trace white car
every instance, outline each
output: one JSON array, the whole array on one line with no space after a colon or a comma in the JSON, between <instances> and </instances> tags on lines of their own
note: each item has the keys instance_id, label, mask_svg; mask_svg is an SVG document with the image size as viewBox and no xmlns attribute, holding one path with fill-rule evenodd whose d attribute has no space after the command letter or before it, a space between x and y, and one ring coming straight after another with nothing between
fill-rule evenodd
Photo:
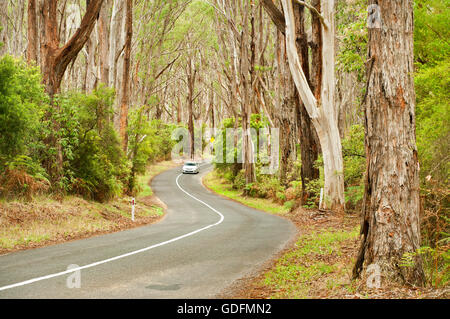
<instances>
[{"instance_id":1,"label":"white car","mask_svg":"<svg viewBox=\"0 0 450 319\"><path fill-rule=\"evenodd\" d=\"M182 170L183 174L189 173L194 174L200 173L199 172L199 164L195 162L186 162L183 166Z\"/></svg>"}]
</instances>

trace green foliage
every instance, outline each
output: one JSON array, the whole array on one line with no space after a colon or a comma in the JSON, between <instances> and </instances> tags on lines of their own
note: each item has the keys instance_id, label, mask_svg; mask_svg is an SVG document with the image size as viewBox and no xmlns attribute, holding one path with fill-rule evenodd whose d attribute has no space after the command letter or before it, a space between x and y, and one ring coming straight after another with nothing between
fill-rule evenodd
<instances>
[{"instance_id":1,"label":"green foliage","mask_svg":"<svg viewBox=\"0 0 450 319\"><path fill-rule=\"evenodd\" d=\"M450 166L448 158L450 135L449 125L450 115L448 104L450 97L450 82L448 76L450 69L450 45L448 40L450 36L448 28L450 21L450 0L424 0L415 3L415 31L414 36L415 58L418 71L415 76L416 95L417 99L416 110L417 143L421 168L421 178L423 184L427 175L440 185L448 184L448 179Z\"/></svg>"},{"instance_id":2,"label":"green foliage","mask_svg":"<svg viewBox=\"0 0 450 319\"><path fill-rule=\"evenodd\" d=\"M346 137L342 140L342 144L344 164L344 181L346 188L345 192L346 208L352 210L359 208L358 205L363 198L364 192L364 182L363 178L364 174L366 161L364 143L364 129L362 125L353 125Z\"/></svg>"},{"instance_id":3,"label":"green foliage","mask_svg":"<svg viewBox=\"0 0 450 319\"><path fill-rule=\"evenodd\" d=\"M289 200L291 201L287 201L284 203L284 207L290 211L295 207L295 201L293 200Z\"/></svg>"},{"instance_id":4,"label":"green foliage","mask_svg":"<svg viewBox=\"0 0 450 319\"><path fill-rule=\"evenodd\" d=\"M450 164L448 150L450 147L450 112L448 104L450 100L450 81L448 75L450 71L450 61L445 61L429 67L422 67L415 77L417 101L416 110L416 126L417 144L419 152L419 158L421 165L421 176L423 181L426 176L430 175L441 183L448 183L448 178L450 170Z\"/></svg>"},{"instance_id":5,"label":"green foliage","mask_svg":"<svg viewBox=\"0 0 450 319\"><path fill-rule=\"evenodd\" d=\"M310 195L307 199L306 203L304 205L305 207L310 208L317 208L319 204L320 198L320 191L324 186L324 181L321 179L316 179L308 182L308 183L305 190Z\"/></svg>"},{"instance_id":6,"label":"green foliage","mask_svg":"<svg viewBox=\"0 0 450 319\"><path fill-rule=\"evenodd\" d=\"M420 247L417 251L410 253L405 253L402 257L400 267L414 267L418 256L422 257L421 258L427 282L434 287L446 287L450 280L450 252L449 248L450 238L447 233L447 237L440 241L439 245L434 248L427 246Z\"/></svg>"},{"instance_id":7,"label":"green foliage","mask_svg":"<svg viewBox=\"0 0 450 319\"><path fill-rule=\"evenodd\" d=\"M450 49L449 38L450 0L424 0L415 3L415 30L414 37L416 72L415 77L416 99L416 132L418 152L420 165L421 193L423 207L421 228L422 240L425 246L415 253L421 255L424 262L424 269L430 284L437 286L445 286L448 282L449 270L448 265L449 259L448 248L449 219L449 194L448 189L450 166L448 151L450 147L450 114L448 104L450 97L450 83L448 75L450 71ZM414 254L405 257L405 266L413 260Z\"/></svg>"},{"instance_id":8,"label":"green foliage","mask_svg":"<svg viewBox=\"0 0 450 319\"><path fill-rule=\"evenodd\" d=\"M314 232L301 236L295 245L295 247L281 257L273 268L265 274L264 278L260 284L266 286L269 290L274 291L272 298L312 298L310 290L312 281L324 280L328 275L334 274L338 277L345 277L345 264L338 258L344 254L346 245L358 238L359 230L356 228L348 231L344 230L327 230L325 229L321 232Z\"/></svg>"},{"instance_id":9,"label":"green foliage","mask_svg":"<svg viewBox=\"0 0 450 319\"><path fill-rule=\"evenodd\" d=\"M368 40L366 23L367 11L367 1L363 0L357 0L350 2L338 2L337 15L337 30L340 41L339 44L339 52L337 58L338 67L341 71L348 72L352 72L356 71L358 76L358 81L364 81L365 75L365 64L367 53L367 44Z\"/></svg>"},{"instance_id":10,"label":"green foliage","mask_svg":"<svg viewBox=\"0 0 450 319\"><path fill-rule=\"evenodd\" d=\"M18 155L28 152L30 147L36 143L35 137L40 128L40 121L43 116L45 96L41 82L40 74L37 68L27 66L25 62L7 55L0 59L0 164L5 161L14 158Z\"/></svg>"},{"instance_id":11,"label":"green foliage","mask_svg":"<svg viewBox=\"0 0 450 319\"><path fill-rule=\"evenodd\" d=\"M9 198L20 197L24 197L28 199L31 199L33 195L47 191L50 185L46 172L40 165L27 156L23 155L19 155L6 163L2 169L2 173L0 175L0 196Z\"/></svg>"},{"instance_id":12,"label":"green foliage","mask_svg":"<svg viewBox=\"0 0 450 319\"><path fill-rule=\"evenodd\" d=\"M59 108L59 112L53 113L53 119L57 121L62 129L57 133L63 147L64 167L64 177L63 181L65 189L69 192L80 194L87 198L103 201L111 199L121 194L129 171L129 165L121 146L118 136L111 121L112 115L112 107L114 99L114 91L104 87L100 87L91 94L87 95L76 92L69 93L57 97L55 102Z\"/></svg>"},{"instance_id":13,"label":"green foliage","mask_svg":"<svg viewBox=\"0 0 450 319\"><path fill-rule=\"evenodd\" d=\"M128 131L129 135L129 145L131 161L132 166L128 184L128 189L131 193L135 193L139 191L136 181L136 175L145 173L146 168L149 163L153 163L157 161L168 160L170 157L172 149L176 142L171 139L171 134L175 126L162 123L160 120L148 121L144 119L145 106L132 111L130 115L130 119Z\"/></svg>"},{"instance_id":14,"label":"green foliage","mask_svg":"<svg viewBox=\"0 0 450 319\"><path fill-rule=\"evenodd\" d=\"M434 66L437 62L447 60L450 54L450 43L449 45L450 33L449 29L450 21L450 0L422 0L414 2L414 15L415 21L414 42L415 56L416 62L420 65Z\"/></svg>"},{"instance_id":15,"label":"green foliage","mask_svg":"<svg viewBox=\"0 0 450 319\"><path fill-rule=\"evenodd\" d=\"M31 158L25 155L19 155L5 164L6 168L11 171L16 170L25 172L37 180L40 180L48 184L50 184L49 178L47 172L43 169L39 163L37 163Z\"/></svg>"},{"instance_id":16,"label":"green foliage","mask_svg":"<svg viewBox=\"0 0 450 319\"><path fill-rule=\"evenodd\" d=\"M0 59L0 190L0 196L6 197L23 196L29 198L35 194L46 190L49 185L48 176L45 171L40 165L37 150L44 145L38 137L44 126L42 122L44 114L46 98L41 83L41 78L38 68L30 67L23 61L7 55Z\"/></svg>"}]
</instances>

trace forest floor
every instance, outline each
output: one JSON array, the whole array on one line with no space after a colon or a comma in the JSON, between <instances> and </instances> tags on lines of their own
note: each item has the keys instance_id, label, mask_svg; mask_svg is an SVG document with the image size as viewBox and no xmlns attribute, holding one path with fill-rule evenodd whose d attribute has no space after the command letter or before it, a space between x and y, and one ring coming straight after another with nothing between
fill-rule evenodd
<instances>
[{"instance_id":1,"label":"forest floor","mask_svg":"<svg viewBox=\"0 0 450 319\"><path fill-rule=\"evenodd\" d=\"M213 171L204 177L203 181L206 187L219 194L228 197L245 205L287 218L294 223L298 231L297 237L291 246L280 253L275 259L268 262L259 273L243 279L224 293L223 298L254 299L306 299L320 298L356 299L373 298L391 299L450 298L450 287L438 288L415 288L404 286L391 285L380 289L370 289L360 280L352 280L352 269L357 255L359 244L359 216L355 214L346 214L342 215L299 207L291 211L269 199L257 199L242 196L242 191L232 189L231 184L217 176Z\"/></svg>"},{"instance_id":2,"label":"forest floor","mask_svg":"<svg viewBox=\"0 0 450 319\"><path fill-rule=\"evenodd\" d=\"M139 177L138 182L142 191L136 196L135 221L131 221L131 197L126 196L104 203L87 200L76 196L67 196L60 200L44 196L36 197L31 201L17 200L0 202L0 255L11 252L21 250L46 246L123 230L154 223L160 220L164 215L165 205L153 195L150 184L153 177L177 165L170 161L166 161L149 166L145 175Z\"/></svg>"}]
</instances>

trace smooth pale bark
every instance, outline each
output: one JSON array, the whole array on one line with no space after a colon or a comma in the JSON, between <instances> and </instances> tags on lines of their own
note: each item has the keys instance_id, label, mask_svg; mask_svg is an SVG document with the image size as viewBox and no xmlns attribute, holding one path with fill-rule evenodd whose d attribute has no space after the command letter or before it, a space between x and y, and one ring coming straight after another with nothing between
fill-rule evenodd
<instances>
[{"instance_id":1,"label":"smooth pale bark","mask_svg":"<svg viewBox=\"0 0 450 319\"><path fill-rule=\"evenodd\" d=\"M120 111L120 135L124 151L128 150L127 149L128 143L128 136L127 132L128 124L128 114L130 99L130 75L132 35L133 34L132 21L132 15L133 5L132 0L127 0L126 3L126 38L124 52L125 52L124 59L123 77L122 86L122 95Z\"/></svg>"},{"instance_id":2,"label":"smooth pale bark","mask_svg":"<svg viewBox=\"0 0 450 319\"><path fill-rule=\"evenodd\" d=\"M334 18L334 0L325 1L322 5L322 15L327 26L322 26L322 36L323 40L322 61L323 73L321 85L321 91L320 100L316 99L303 71L300 61L296 44L295 20L292 1L288 0L282 0L286 26L286 39L287 53L292 76L307 111L317 132L322 150L324 165L324 175L325 179L324 192L324 200L320 208L340 211L344 209L345 200L344 195L343 163L341 142L338 129L337 118L337 113L334 107L334 100L335 82L334 67L335 63L334 40L335 27Z\"/></svg>"},{"instance_id":3,"label":"smooth pale bark","mask_svg":"<svg viewBox=\"0 0 450 319\"><path fill-rule=\"evenodd\" d=\"M367 98L365 108L366 151L367 159L366 182L361 230L362 240L361 247L354 270L354 278L365 272L370 265L375 265L381 270L381 285L389 281L419 285L424 285L424 276L420 256L414 258L415 264L411 267L400 267L401 261L405 253L414 253L420 246L420 232L419 167L415 133L415 109L413 33L414 25L412 0L399 1L377 0L382 19L380 28L369 28L368 52L369 57Z\"/></svg>"},{"instance_id":4,"label":"smooth pale bark","mask_svg":"<svg viewBox=\"0 0 450 319\"><path fill-rule=\"evenodd\" d=\"M306 191L306 187L309 181L319 178L319 170L314 167L314 162L317 160L319 151L318 138L308 113L300 99L294 83L293 88L288 95L293 95L291 98L295 107L295 114L297 125L290 131L297 136L293 140L293 152L289 153L295 157L295 143L299 140L301 147L301 159L302 163L301 174L303 194L303 200L305 201L309 195ZM319 23L319 29L315 38L311 52L313 61L311 73L310 70L308 44L307 37L304 26L304 7L294 2L294 11L297 40L297 47L301 64L306 78L314 92L314 83L318 81L321 82L321 43L320 20ZM277 7L272 0L262 0L262 5L281 34L285 34L286 25L283 13ZM281 138L281 150L280 177L282 181L286 171L285 167L289 161L284 159L288 153L285 147L283 151L283 138ZM312 16L312 24L319 20L316 16ZM285 85L276 91L284 91ZM280 123L281 135L283 135L283 127ZM287 92L282 92L282 96L287 96ZM315 77L310 79L310 73ZM319 56L318 63L316 57ZM289 69L288 72L290 77L291 77ZM320 96L320 89L318 95ZM320 88L320 85L316 86Z\"/></svg>"},{"instance_id":5,"label":"smooth pale bark","mask_svg":"<svg viewBox=\"0 0 450 319\"><path fill-rule=\"evenodd\" d=\"M87 93L90 93L95 88L98 78L98 69L96 65L96 56L97 42L97 37L96 33L94 29L90 37L85 46L86 52L85 78L83 90Z\"/></svg>"},{"instance_id":6,"label":"smooth pale bark","mask_svg":"<svg viewBox=\"0 0 450 319\"><path fill-rule=\"evenodd\" d=\"M108 87L114 87L116 82L117 71L116 64L116 60L118 36L121 24L120 25L121 19L119 12L121 11L121 0L114 0L112 9L112 13L110 23L109 45L109 49L108 64L112 70L110 69Z\"/></svg>"}]
</instances>

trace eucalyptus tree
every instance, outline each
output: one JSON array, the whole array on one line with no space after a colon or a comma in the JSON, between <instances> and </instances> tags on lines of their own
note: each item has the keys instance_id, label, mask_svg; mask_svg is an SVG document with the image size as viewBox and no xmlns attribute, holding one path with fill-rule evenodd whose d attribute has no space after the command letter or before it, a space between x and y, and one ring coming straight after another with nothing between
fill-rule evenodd
<instances>
[{"instance_id":1,"label":"eucalyptus tree","mask_svg":"<svg viewBox=\"0 0 450 319\"><path fill-rule=\"evenodd\" d=\"M76 57L88 40L95 24L103 2L103 0L91 0L87 8L84 16L78 29L72 37L62 46L60 46L60 35L58 31L58 21L57 16L58 0L42 0L40 10L40 19L42 24L41 29L40 41L41 59L41 66L43 75L43 79L47 93L51 96L59 92L62 79L68 66Z\"/></svg>"},{"instance_id":2,"label":"eucalyptus tree","mask_svg":"<svg viewBox=\"0 0 450 319\"><path fill-rule=\"evenodd\" d=\"M58 106L53 100L54 96L60 92L61 83L66 70L70 63L74 61L88 40L96 22L97 17L102 5L103 0L93 0L87 3L86 12L77 30L68 40L61 44L61 18L58 19L58 0L40 0L39 7L40 35L38 40L40 49L40 64L43 77L43 82L46 92L50 97L51 103L56 110ZM47 142L50 147L56 148L57 152L56 159L49 160L46 164L49 171L54 179L58 180L62 177L63 167L63 154L61 142L55 134L59 131L59 123L53 120L53 132ZM34 41L36 26L29 26L28 30L29 32L30 42ZM29 22L36 23L32 18ZM30 9L34 9L31 5Z\"/></svg>"},{"instance_id":3,"label":"eucalyptus tree","mask_svg":"<svg viewBox=\"0 0 450 319\"><path fill-rule=\"evenodd\" d=\"M360 250L354 269L354 277L370 273L369 269L378 269L383 285L390 281L420 285L424 284L424 275L420 255L416 254L420 244L420 229L419 166L415 132L415 94L413 74L414 70L414 17L412 0L400 1L370 1L368 54L369 62L367 72L367 96L365 108L365 137L367 164L361 231L362 238ZM407 267L401 267L408 253L412 263Z\"/></svg>"},{"instance_id":4,"label":"eucalyptus tree","mask_svg":"<svg viewBox=\"0 0 450 319\"><path fill-rule=\"evenodd\" d=\"M155 112L154 116L160 120L163 113L163 108L159 101L165 90L172 81L177 69L175 63L179 59L183 49L183 35L177 30L175 30L177 23L189 4L190 0L156 0L152 1L140 1L136 8L136 19L142 22L136 35L137 48L135 57L135 67L137 76L137 80L134 87L135 100L140 103L155 107Z\"/></svg>"},{"instance_id":5,"label":"eucalyptus tree","mask_svg":"<svg viewBox=\"0 0 450 319\"><path fill-rule=\"evenodd\" d=\"M235 96L240 106L240 114L242 129L242 157L245 180L248 185L256 180L256 174L254 162L254 151L251 138L250 129L251 112L255 110L255 96L253 92L255 80L255 66L256 58L255 36L256 32L255 27L255 1L251 0L249 1L243 0L223 1L217 0L214 2L210 2L221 16L223 23L228 29L228 45L231 45L233 71L235 78L232 82L237 95ZM235 117L236 124L239 119Z\"/></svg>"},{"instance_id":6,"label":"eucalyptus tree","mask_svg":"<svg viewBox=\"0 0 450 319\"><path fill-rule=\"evenodd\" d=\"M133 31L133 0L126 0L126 38L124 50L125 51L124 60L123 80L122 85L122 96L120 110L120 129L119 131L124 151L126 151L128 146L128 136L127 132L128 126L128 113L130 101L130 77L131 55L131 50Z\"/></svg>"},{"instance_id":7,"label":"eucalyptus tree","mask_svg":"<svg viewBox=\"0 0 450 319\"><path fill-rule=\"evenodd\" d=\"M320 10L302 1L296 1L309 8L320 20L320 29L315 32L321 32L322 44L321 56L319 64L321 68L319 75L321 79L320 85L313 87L308 82L303 69L296 44L295 18L292 0L282 0L284 16L287 54L291 72L300 97L317 132L323 154L325 183L324 188L324 199L322 208L336 210L343 210L345 202L344 193L343 162L342 149L338 125L338 118L334 103L335 93L335 38L334 0L321 2ZM320 96L313 93L320 92Z\"/></svg>"},{"instance_id":8,"label":"eucalyptus tree","mask_svg":"<svg viewBox=\"0 0 450 319\"><path fill-rule=\"evenodd\" d=\"M315 166L315 162L318 158L320 148L316 131L304 104L301 100L290 73L286 52L285 44L286 22L282 11L273 0L261 0L262 5L277 29L277 48L283 52L283 59L278 59L279 79L283 81L283 85L277 84L277 89L280 101L277 109L283 111L277 113L282 136L294 135L291 139L282 138L280 172L281 181L289 182L286 175L293 157L297 157L295 144L300 144L301 162L301 175L303 195L305 201L309 195L307 191L307 186L310 181L319 178L319 171ZM310 16L310 36L307 31L307 16L303 5L294 1L293 6L297 47L299 59L308 83L313 91L316 98L320 98L320 86L322 74L321 58L322 42L320 19L315 14ZM313 0L312 7L320 9L320 1ZM294 112L294 118L287 116Z\"/></svg>"}]
</instances>

